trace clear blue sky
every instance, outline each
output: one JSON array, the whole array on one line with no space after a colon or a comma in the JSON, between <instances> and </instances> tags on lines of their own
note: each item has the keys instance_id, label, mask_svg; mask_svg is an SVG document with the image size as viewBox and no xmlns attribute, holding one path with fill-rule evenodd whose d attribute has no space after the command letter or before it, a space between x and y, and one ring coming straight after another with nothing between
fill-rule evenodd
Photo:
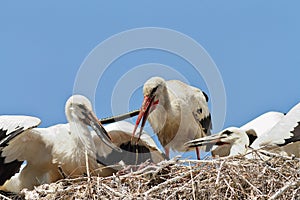
<instances>
[{"instance_id":1,"label":"clear blue sky","mask_svg":"<svg viewBox=\"0 0 300 200\"><path fill-rule=\"evenodd\" d=\"M41 126L45 127L60 122L65 122L64 107L65 100L72 94L75 77L80 66L88 54L101 42L113 35L130 29L144 27L161 27L175 30L187 35L203 46L210 55L218 67L224 82L227 99L226 105L227 111L225 126L240 126L258 115L270 110L285 112L300 101L300 58L299 53L300 37L300 2L296 0L286 1L269 0L265 1L254 0L248 1L192 1L177 3L170 1L116 1L109 3L97 1L29 1L0 1L0 58L1 76L0 81L1 95L0 114L21 114L39 116L43 122ZM186 70L188 64L174 56L158 51L145 50L125 55L114 63L112 67L100 84L110 90L114 81L118 80L125 72L136 66L153 62L170 66L183 73L190 82L208 92L204 83L193 80L193 73ZM109 91L108 94L96 94L97 116L102 117L111 116L111 107ZM130 109L139 108L142 98L141 89L134 93L131 100Z\"/></svg>"}]
</instances>

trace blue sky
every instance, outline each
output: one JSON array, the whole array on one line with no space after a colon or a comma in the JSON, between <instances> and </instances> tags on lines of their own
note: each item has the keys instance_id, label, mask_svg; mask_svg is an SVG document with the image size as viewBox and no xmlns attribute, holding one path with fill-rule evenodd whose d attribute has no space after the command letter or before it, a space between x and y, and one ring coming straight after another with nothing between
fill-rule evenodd
<instances>
[{"instance_id":1,"label":"blue sky","mask_svg":"<svg viewBox=\"0 0 300 200\"><path fill-rule=\"evenodd\" d=\"M216 64L222 76L227 95L226 108L227 112L224 126L240 126L258 115L270 110L285 112L300 101L300 86L299 82L300 66L299 46L300 48L299 1L293 0L287 2L274 0L262 1L257 0L247 1L193 1L178 3L171 1L126 1L122 1L106 3L98 1L51 1L43 2L30 0L22 2L0 1L0 57L1 76L0 81L1 95L0 114L21 114L38 116L43 122L41 126L45 127L57 123L66 122L64 111L64 104L67 98L72 94L74 82L79 68L88 54L100 43L113 35L133 28L152 27L168 28L182 33L192 38L203 46ZM187 78L190 83L199 87L208 93L205 82L194 78L190 65L178 57L168 53L155 50L144 50L132 52L117 59L105 73L98 86L106 88L107 94L96 92L96 101L97 115L101 117L111 116L111 93L112 87L121 76L134 67L147 63L159 63L172 67ZM130 100L130 109L139 108L142 98L141 90L136 90Z\"/></svg>"}]
</instances>

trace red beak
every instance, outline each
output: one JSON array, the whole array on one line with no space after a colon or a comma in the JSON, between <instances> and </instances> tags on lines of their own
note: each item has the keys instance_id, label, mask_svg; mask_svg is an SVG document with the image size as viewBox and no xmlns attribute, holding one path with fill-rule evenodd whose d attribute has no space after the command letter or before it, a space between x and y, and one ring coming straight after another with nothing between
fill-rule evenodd
<instances>
[{"instance_id":1,"label":"red beak","mask_svg":"<svg viewBox=\"0 0 300 200\"><path fill-rule=\"evenodd\" d=\"M138 117L136 121L135 128L134 128L131 140L132 141L134 136L135 136L136 131L138 126L139 126L141 120L142 120L141 129L140 127L139 135L138 139L136 143L138 143L139 140L146 122L149 115L152 110L152 106L158 104L158 100L154 102L154 100L155 96L151 97L147 96L145 96L139 113Z\"/></svg>"}]
</instances>

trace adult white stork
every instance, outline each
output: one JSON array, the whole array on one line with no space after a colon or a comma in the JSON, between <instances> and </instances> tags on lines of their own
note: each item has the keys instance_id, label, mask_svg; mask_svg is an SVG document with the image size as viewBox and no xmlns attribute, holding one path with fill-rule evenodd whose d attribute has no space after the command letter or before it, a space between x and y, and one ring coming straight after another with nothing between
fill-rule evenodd
<instances>
[{"instance_id":1,"label":"adult white stork","mask_svg":"<svg viewBox=\"0 0 300 200\"><path fill-rule=\"evenodd\" d=\"M277 112L270 112L265 114L243 126L240 128L231 127L226 129L218 134L187 142L185 145L191 148L206 145L214 145L212 152L213 156L229 156L246 153L250 147L253 149L264 149L286 155L294 155L299 157L300 151L300 104L298 104L285 115Z\"/></svg>"},{"instance_id":2,"label":"adult white stork","mask_svg":"<svg viewBox=\"0 0 300 200\"><path fill-rule=\"evenodd\" d=\"M0 116L0 189L5 191L18 192L24 188L33 189L34 186L46 183L50 183L62 178L66 177L76 177L88 173L95 174L101 176L109 176L115 171L97 162L97 156L105 156L105 152L101 152L97 151L91 132L92 128L103 143L119 151L121 150L111 143L110 138L92 111L92 106L89 100L83 96L79 95L74 95L67 100L65 110L66 116L69 123L56 125L46 128L36 128L40 123L40 119L35 117L23 116ZM26 159L27 163L23 170L15 175L14 174L19 171L21 165Z\"/></svg>"},{"instance_id":3,"label":"adult white stork","mask_svg":"<svg viewBox=\"0 0 300 200\"><path fill-rule=\"evenodd\" d=\"M191 139L200 138L207 135L210 135L211 126L211 116L208 107L208 98L206 94L198 88L190 86L178 80L172 80L166 81L160 77L151 77L144 85L143 89L144 99L138 116L133 134L134 135L141 120L142 120L140 134L141 134L147 119L148 118L152 128L157 135L160 142L164 148L167 157L169 158L169 153L170 149L181 152L187 151L183 144ZM197 158L200 159L200 154L198 148L196 148Z\"/></svg>"},{"instance_id":4,"label":"adult white stork","mask_svg":"<svg viewBox=\"0 0 300 200\"><path fill-rule=\"evenodd\" d=\"M126 121L120 121L118 122L112 123L104 126L113 143L118 147L122 149L122 152L118 152L115 150L108 147L101 141L97 135L93 134L93 138L96 145L97 151L99 151L99 156L101 152L106 152L109 154L105 157L98 157L98 161L106 165L114 165L121 162L123 164L132 165L136 164L140 164L148 160L154 163L157 163L161 161L165 160L165 156L157 146L154 141L147 132L143 131L143 133L137 144L135 143L131 143L131 134L134 129L134 125ZM135 138L138 139L138 135L135 135Z\"/></svg>"}]
</instances>

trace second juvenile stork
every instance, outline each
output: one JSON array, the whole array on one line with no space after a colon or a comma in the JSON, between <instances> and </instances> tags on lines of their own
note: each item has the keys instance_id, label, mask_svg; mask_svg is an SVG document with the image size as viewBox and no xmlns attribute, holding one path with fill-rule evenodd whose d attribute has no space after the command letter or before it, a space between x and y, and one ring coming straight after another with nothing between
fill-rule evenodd
<instances>
[{"instance_id":1,"label":"second juvenile stork","mask_svg":"<svg viewBox=\"0 0 300 200\"><path fill-rule=\"evenodd\" d=\"M137 128L141 120L142 120L140 131L140 135L148 118L149 122L155 133L157 133L159 140L165 150L166 155L169 159L169 153L170 149L181 152L187 151L183 144L189 140L203 137L209 135L212 127L211 122L211 116L208 107L208 97L204 92L197 88L186 84L178 80L172 80L166 81L160 77L151 77L144 85L143 89L144 99L138 116L133 134L134 137ZM199 149L196 147L197 158L200 159Z\"/></svg>"}]
</instances>

